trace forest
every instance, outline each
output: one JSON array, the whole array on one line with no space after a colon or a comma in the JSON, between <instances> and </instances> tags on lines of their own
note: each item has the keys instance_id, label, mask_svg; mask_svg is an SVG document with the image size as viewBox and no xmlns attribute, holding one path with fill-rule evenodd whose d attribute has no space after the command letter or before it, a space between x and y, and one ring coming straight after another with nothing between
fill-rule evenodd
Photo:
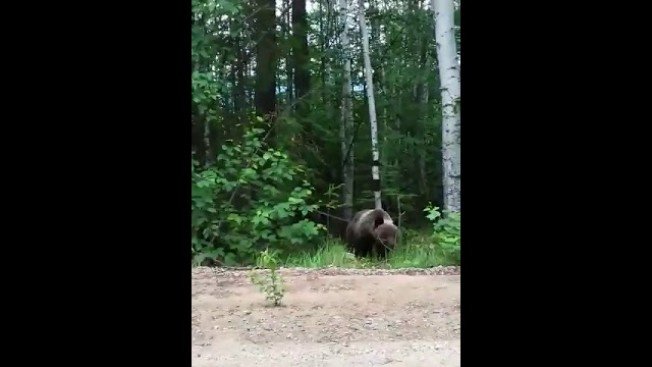
<instances>
[{"instance_id":1,"label":"forest","mask_svg":"<svg viewBox=\"0 0 652 367\"><path fill-rule=\"evenodd\" d=\"M460 67L461 63L460 0L192 0L192 265L251 266L262 250L270 249L284 266L321 267L431 267L439 265L460 265ZM387 212L400 231L397 245L383 258L353 256L344 239L347 222L360 210L381 208Z\"/></svg>"}]
</instances>

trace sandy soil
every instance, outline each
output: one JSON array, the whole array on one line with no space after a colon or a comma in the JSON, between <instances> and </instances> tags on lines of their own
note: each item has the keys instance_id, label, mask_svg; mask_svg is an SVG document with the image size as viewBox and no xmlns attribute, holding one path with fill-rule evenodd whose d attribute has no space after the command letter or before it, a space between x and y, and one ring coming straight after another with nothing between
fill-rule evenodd
<instances>
[{"instance_id":1,"label":"sandy soil","mask_svg":"<svg viewBox=\"0 0 652 367\"><path fill-rule=\"evenodd\" d=\"M193 366L278 366L460 366L460 282L459 269L420 271L383 271L350 269L282 270L286 291L282 307L269 307L264 295L249 282L248 272L219 269L194 268L192 280L192 302Z\"/></svg>"}]
</instances>

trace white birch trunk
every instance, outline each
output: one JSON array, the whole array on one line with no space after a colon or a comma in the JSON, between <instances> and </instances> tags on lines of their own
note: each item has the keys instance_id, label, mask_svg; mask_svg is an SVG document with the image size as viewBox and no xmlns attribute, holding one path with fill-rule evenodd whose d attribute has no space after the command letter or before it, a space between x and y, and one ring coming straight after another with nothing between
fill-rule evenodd
<instances>
[{"instance_id":1,"label":"white birch trunk","mask_svg":"<svg viewBox=\"0 0 652 367\"><path fill-rule=\"evenodd\" d=\"M453 0L431 0L435 19L435 32L440 78L441 82L443 129L442 138L443 183L444 191L444 208L450 211L459 212L461 199L461 162L460 145L461 141L460 132L460 88L459 65L457 59L456 43L454 27L454 9Z\"/></svg>"},{"instance_id":2,"label":"white birch trunk","mask_svg":"<svg viewBox=\"0 0 652 367\"><path fill-rule=\"evenodd\" d=\"M382 209L380 188L379 157L376 112L374 94L374 89L369 47L369 36L364 13L364 0L359 0L359 21L361 30L363 49L365 76L365 82L367 93L369 112L369 116L371 128L371 137L373 161L372 172L372 177L374 184L374 189L375 209Z\"/></svg>"},{"instance_id":3,"label":"white birch trunk","mask_svg":"<svg viewBox=\"0 0 652 367\"><path fill-rule=\"evenodd\" d=\"M340 37L341 44L344 51L344 70L342 92L341 117L340 133L342 162L342 175L344 183L342 195L344 204L343 211L343 217L348 220L352 219L353 203L354 167L353 126L352 101L351 91L352 87L351 76L351 60L350 55L348 31L350 27L348 9L348 0L339 0L340 23L343 28Z\"/></svg>"}]
</instances>

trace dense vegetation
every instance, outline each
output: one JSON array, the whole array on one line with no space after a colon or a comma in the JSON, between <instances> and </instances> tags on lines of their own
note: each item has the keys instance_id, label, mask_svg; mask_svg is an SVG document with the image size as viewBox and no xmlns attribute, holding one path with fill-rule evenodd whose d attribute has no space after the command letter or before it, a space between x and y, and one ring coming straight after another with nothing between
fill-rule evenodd
<instances>
[{"instance_id":1,"label":"dense vegetation","mask_svg":"<svg viewBox=\"0 0 652 367\"><path fill-rule=\"evenodd\" d=\"M251 264L262 249L271 248L286 265L317 266L368 266L372 260L351 258L339 239L344 223L341 218L350 216L342 196L347 163L352 170L352 211L374 207L369 102L365 80L361 30L356 16L359 2L338 0L193 0L192 53L193 66L192 125L192 248L194 264ZM383 205L402 229L401 245L386 261L391 267L459 264L460 233L459 212L444 213L442 158L442 105L434 31L435 23L429 2L418 0L368 0L365 7L377 125ZM343 88L346 89L345 60L350 60L351 111L343 106ZM349 16L348 45L342 48L343 12ZM352 129L347 130L341 123L345 111L352 116ZM459 25L459 2L455 9L455 22ZM455 31L459 51L459 26Z\"/></svg>"}]
</instances>

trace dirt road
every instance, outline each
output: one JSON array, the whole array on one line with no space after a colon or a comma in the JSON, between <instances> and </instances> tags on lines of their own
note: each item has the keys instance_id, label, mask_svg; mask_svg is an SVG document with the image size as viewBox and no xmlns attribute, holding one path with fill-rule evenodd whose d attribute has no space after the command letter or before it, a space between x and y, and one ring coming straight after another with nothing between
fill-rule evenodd
<instances>
[{"instance_id":1,"label":"dirt road","mask_svg":"<svg viewBox=\"0 0 652 367\"><path fill-rule=\"evenodd\" d=\"M348 269L331 269L313 270L289 269L281 271L285 281L286 292L282 307L268 307L263 294L249 282L247 271L230 271L205 268L194 268L192 280L192 301L193 367L263 366L460 366L460 278L458 269L451 268L417 271L399 271Z\"/></svg>"}]
</instances>

